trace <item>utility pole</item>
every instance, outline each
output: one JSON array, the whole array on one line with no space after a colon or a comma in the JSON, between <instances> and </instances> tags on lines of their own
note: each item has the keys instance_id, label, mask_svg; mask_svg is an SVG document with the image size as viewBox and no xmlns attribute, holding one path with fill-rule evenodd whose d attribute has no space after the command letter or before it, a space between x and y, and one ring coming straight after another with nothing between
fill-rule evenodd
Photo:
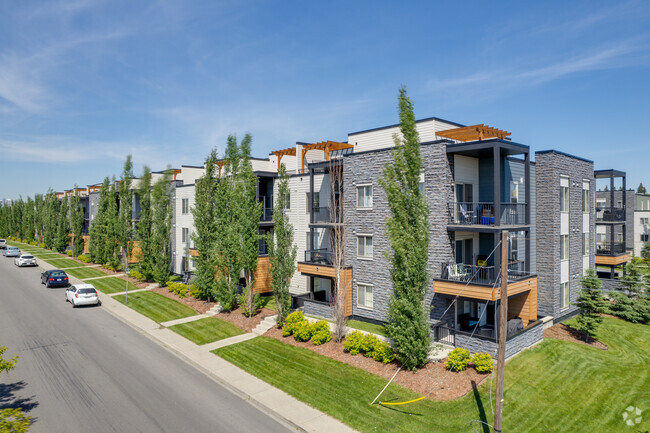
<instances>
[{"instance_id":1,"label":"utility pole","mask_svg":"<svg viewBox=\"0 0 650 433\"><path fill-rule=\"evenodd\" d=\"M507 315L508 299L507 295L508 273L508 250L509 244L508 239L509 231L503 231L501 237L501 274L500 297L500 311L498 341L497 374L496 397L494 419L494 429L495 433L502 433L503 399L505 360L505 355L507 331Z\"/></svg>"}]
</instances>

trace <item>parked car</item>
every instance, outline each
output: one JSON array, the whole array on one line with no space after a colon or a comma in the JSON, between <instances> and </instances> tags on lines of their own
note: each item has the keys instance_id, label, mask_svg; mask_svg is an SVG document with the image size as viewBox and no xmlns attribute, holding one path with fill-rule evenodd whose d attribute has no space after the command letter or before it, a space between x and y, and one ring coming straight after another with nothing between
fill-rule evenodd
<instances>
[{"instance_id":1,"label":"parked car","mask_svg":"<svg viewBox=\"0 0 650 433\"><path fill-rule=\"evenodd\" d=\"M69 279L67 275L64 271L55 269L53 270L47 270L41 274L41 284L45 284L48 288L56 286L69 286Z\"/></svg>"},{"instance_id":2,"label":"parked car","mask_svg":"<svg viewBox=\"0 0 650 433\"><path fill-rule=\"evenodd\" d=\"M65 294L66 298L66 302L70 302L74 308L81 305L101 305L97 292L93 285L89 284L79 284L68 287Z\"/></svg>"},{"instance_id":3,"label":"parked car","mask_svg":"<svg viewBox=\"0 0 650 433\"><path fill-rule=\"evenodd\" d=\"M0 249L3 249L7 247L6 239L0 239Z\"/></svg>"},{"instance_id":4,"label":"parked car","mask_svg":"<svg viewBox=\"0 0 650 433\"><path fill-rule=\"evenodd\" d=\"M3 255L6 257L18 257L22 254L19 248L14 246L7 246L3 251Z\"/></svg>"},{"instance_id":5,"label":"parked car","mask_svg":"<svg viewBox=\"0 0 650 433\"><path fill-rule=\"evenodd\" d=\"M20 256L15 258L14 260L14 264L19 267L28 266L38 266L36 258L32 255L30 254L21 254Z\"/></svg>"}]
</instances>

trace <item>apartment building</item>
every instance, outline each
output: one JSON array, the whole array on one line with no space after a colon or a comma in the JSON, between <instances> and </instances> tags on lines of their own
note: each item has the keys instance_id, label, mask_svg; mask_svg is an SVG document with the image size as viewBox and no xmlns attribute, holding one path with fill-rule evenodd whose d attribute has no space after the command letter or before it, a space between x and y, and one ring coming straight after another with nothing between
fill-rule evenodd
<instances>
[{"instance_id":1,"label":"apartment building","mask_svg":"<svg viewBox=\"0 0 650 433\"><path fill-rule=\"evenodd\" d=\"M635 257L641 257L644 246L650 242L650 195L646 194L640 194L636 193L634 196L634 207L633 238L633 252Z\"/></svg>"}]
</instances>

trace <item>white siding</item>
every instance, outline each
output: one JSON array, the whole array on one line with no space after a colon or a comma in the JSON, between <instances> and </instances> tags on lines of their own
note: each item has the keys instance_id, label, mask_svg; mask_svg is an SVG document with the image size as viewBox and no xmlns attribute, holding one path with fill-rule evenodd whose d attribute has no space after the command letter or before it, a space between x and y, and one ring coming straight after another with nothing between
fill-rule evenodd
<instances>
[{"instance_id":1,"label":"white siding","mask_svg":"<svg viewBox=\"0 0 650 433\"><path fill-rule=\"evenodd\" d=\"M190 240L189 244L182 242L182 236L183 228L189 228L190 237L195 230L192 211L195 201L195 185L176 187L176 196L174 209L175 215L176 226L172 228L175 238L176 250L171 252L174 259L174 267L173 272L177 274L181 274L181 262L185 252L185 248L194 247L194 242ZM187 215L182 213L182 205L183 199L189 199L189 207Z\"/></svg>"},{"instance_id":2,"label":"white siding","mask_svg":"<svg viewBox=\"0 0 650 433\"><path fill-rule=\"evenodd\" d=\"M640 223L642 218L648 218L650 222L650 211L634 211L634 225L633 238L634 256L641 257L641 251L646 243L641 240L641 234L650 234L650 224L645 225Z\"/></svg>"},{"instance_id":3,"label":"white siding","mask_svg":"<svg viewBox=\"0 0 650 433\"><path fill-rule=\"evenodd\" d=\"M203 176L205 173L205 168L199 167L181 166L181 173L177 175L177 180L182 180L184 185L188 185L196 183L196 180Z\"/></svg>"},{"instance_id":4,"label":"white siding","mask_svg":"<svg viewBox=\"0 0 650 433\"><path fill-rule=\"evenodd\" d=\"M478 192L479 178L479 165L478 158L469 157L460 155L454 155L454 181L460 183L467 183L472 184L472 197L474 197L474 201L478 202L479 190Z\"/></svg>"}]
</instances>

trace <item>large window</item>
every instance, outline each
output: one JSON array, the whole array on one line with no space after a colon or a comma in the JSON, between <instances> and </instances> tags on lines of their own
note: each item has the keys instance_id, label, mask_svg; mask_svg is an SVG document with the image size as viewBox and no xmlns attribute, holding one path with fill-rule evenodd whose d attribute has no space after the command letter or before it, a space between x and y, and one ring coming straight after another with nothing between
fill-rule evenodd
<instances>
[{"instance_id":1,"label":"large window","mask_svg":"<svg viewBox=\"0 0 650 433\"><path fill-rule=\"evenodd\" d=\"M291 196L290 191L288 191L285 198L285 209L291 209Z\"/></svg>"},{"instance_id":2,"label":"large window","mask_svg":"<svg viewBox=\"0 0 650 433\"><path fill-rule=\"evenodd\" d=\"M570 295L569 282L563 282L565 283L561 283L560 292L560 308L563 309L568 307L569 305L570 299Z\"/></svg>"},{"instance_id":3,"label":"large window","mask_svg":"<svg viewBox=\"0 0 650 433\"><path fill-rule=\"evenodd\" d=\"M373 198L372 185L363 185L357 187L357 208L366 209L372 208L373 202Z\"/></svg>"},{"instance_id":4,"label":"large window","mask_svg":"<svg viewBox=\"0 0 650 433\"><path fill-rule=\"evenodd\" d=\"M357 304L359 307L373 309L373 286L366 284L358 284L357 300Z\"/></svg>"},{"instance_id":5,"label":"large window","mask_svg":"<svg viewBox=\"0 0 650 433\"><path fill-rule=\"evenodd\" d=\"M590 211L589 196L589 189L584 189L584 187L583 186L582 195L582 205L583 213L589 213Z\"/></svg>"},{"instance_id":6,"label":"large window","mask_svg":"<svg viewBox=\"0 0 650 433\"><path fill-rule=\"evenodd\" d=\"M185 243L189 243L190 238L189 235L189 228L182 228L182 242Z\"/></svg>"},{"instance_id":7,"label":"large window","mask_svg":"<svg viewBox=\"0 0 650 433\"><path fill-rule=\"evenodd\" d=\"M516 182L510 182L510 203L518 203L519 201L519 184Z\"/></svg>"},{"instance_id":8,"label":"large window","mask_svg":"<svg viewBox=\"0 0 650 433\"><path fill-rule=\"evenodd\" d=\"M569 236L567 235L561 235L560 238L560 245L561 251L560 259L563 260L568 260L569 258Z\"/></svg>"},{"instance_id":9,"label":"large window","mask_svg":"<svg viewBox=\"0 0 650 433\"><path fill-rule=\"evenodd\" d=\"M582 250L583 256L588 256L590 252L590 248L589 233L583 233L583 237L582 242L583 242L582 246Z\"/></svg>"},{"instance_id":10,"label":"large window","mask_svg":"<svg viewBox=\"0 0 650 433\"><path fill-rule=\"evenodd\" d=\"M320 196L319 192L314 192L313 199L312 201L310 198L310 194L308 191L306 194L307 207L306 211L309 213L313 206L314 212L318 212L320 208Z\"/></svg>"},{"instance_id":11,"label":"large window","mask_svg":"<svg viewBox=\"0 0 650 433\"><path fill-rule=\"evenodd\" d=\"M568 179L563 178L561 183L560 192L560 211L563 212L569 212L569 192Z\"/></svg>"},{"instance_id":12,"label":"large window","mask_svg":"<svg viewBox=\"0 0 650 433\"><path fill-rule=\"evenodd\" d=\"M357 245L358 247L357 256L363 258L372 258L373 256L372 236L365 235L361 235L357 237L358 239Z\"/></svg>"},{"instance_id":13,"label":"large window","mask_svg":"<svg viewBox=\"0 0 650 433\"><path fill-rule=\"evenodd\" d=\"M189 199L187 198L183 198L182 201L182 214L188 214L189 212Z\"/></svg>"}]
</instances>

